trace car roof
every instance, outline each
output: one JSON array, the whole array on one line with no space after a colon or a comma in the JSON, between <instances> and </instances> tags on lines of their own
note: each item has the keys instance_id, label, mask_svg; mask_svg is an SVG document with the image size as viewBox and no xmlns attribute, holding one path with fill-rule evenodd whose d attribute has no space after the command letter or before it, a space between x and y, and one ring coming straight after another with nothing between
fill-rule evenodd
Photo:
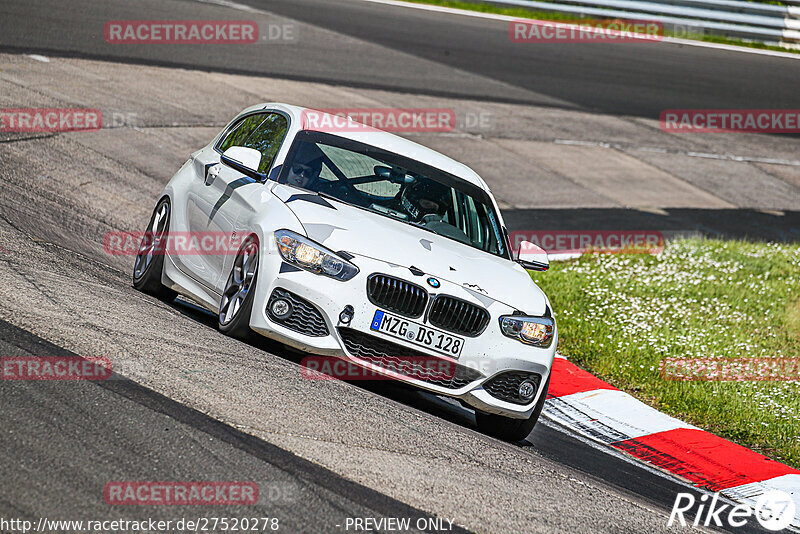
<instances>
[{"instance_id":1,"label":"car roof","mask_svg":"<svg viewBox=\"0 0 800 534\"><path fill-rule=\"evenodd\" d=\"M320 110L280 103L266 103L248 108L248 112L254 109L273 109L282 111L289 115L292 123L299 125L301 130L313 130L326 131L345 138L370 145L411 158L451 174L475 185L488 192L488 186L478 174L467 166L429 148L394 134L369 127L368 131L355 130L330 132L330 130L310 128L307 122L303 120L308 111L318 112L320 117L335 117L331 114Z\"/></svg>"}]
</instances>

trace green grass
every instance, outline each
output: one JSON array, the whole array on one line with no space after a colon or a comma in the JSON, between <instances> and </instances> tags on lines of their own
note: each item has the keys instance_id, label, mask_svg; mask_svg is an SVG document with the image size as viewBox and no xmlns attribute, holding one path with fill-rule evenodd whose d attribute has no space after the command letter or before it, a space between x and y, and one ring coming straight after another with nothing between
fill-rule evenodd
<instances>
[{"instance_id":1,"label":"green grass","mask_svg":"<svg viewBox=\"0 0 800 534\"><path fill-rule=\"evenodd\" d=\"M559 351L572 361L658 409L793 466L800 467L800 380L780 381L725 382L665 380L660 373L659 361L668 357L695 358L800 357L800 246L697 239L670 242L661 254L591 254L565 263L554 263L547 273L537 273L532 276L551 299L559 327Z\"/></svg>"},{"instance_id":2,"label":"green grass","mask_svg":"<svg viewBox=\"0 0 800 534\"><path fill-rule=\"evenodd\" d=\"M498 4L474 3L456 0L402 0L411 3L426 4L486 13L498 14L521 18L561 21L573 21L582 17L576 14L539 11L522 7L503 6ZM679 37L694 40L769 50L793 53L800 53L800 50L754 42L713 34L688 35L678 34L665 29L664 36L671 37ZM593 20L598 20L603 17L584 17ZM762 1L757 3L771 3L783 5L778 2L766 2Z\"/></svg>"}]
</instances>

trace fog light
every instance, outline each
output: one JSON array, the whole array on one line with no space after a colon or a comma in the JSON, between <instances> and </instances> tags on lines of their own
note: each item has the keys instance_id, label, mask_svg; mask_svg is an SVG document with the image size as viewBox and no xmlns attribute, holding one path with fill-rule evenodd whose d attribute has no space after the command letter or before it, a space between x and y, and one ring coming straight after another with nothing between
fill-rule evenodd
<instances>
[{"instance_id":1,"label":"fog light","mask_svg":"<svg viewBox=\"0 0 800 534\"><path fill-rule=\"evenodd\" d=\"M346 325L350 323L352 319L354 314L354 310L352 306L347 305L339 315L339 320L341 323Z\"/></svg>"},{"instance_id":2,"label":"fog light","mask_svg":"<svg viewBox=\"0 0 800 534\"><path fill-rule=\"evenodd\" d=\"M271 305L271 313L278 319L284 319L291 315L292 311L292 306L287 300L283 299L276 299Z\"/></svg>"},{"instance_id":3,"label":"fog light","mask_svg":"<svg viewBox=\"0 0 800 534\"><path fill-rule=\"evenodd\" d=\"M535 384L528 380L524 380L520 385L518 393L520 398L525 401L529 401L533 399L536 393L537 389Z\"/></svg>"}]
</instances>

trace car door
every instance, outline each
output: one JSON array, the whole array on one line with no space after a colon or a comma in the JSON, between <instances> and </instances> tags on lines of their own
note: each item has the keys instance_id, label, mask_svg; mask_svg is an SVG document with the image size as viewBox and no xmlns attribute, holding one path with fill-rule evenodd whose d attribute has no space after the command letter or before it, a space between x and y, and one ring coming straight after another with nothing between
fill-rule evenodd
<instances>
[{"instance_id":1,"label":"car door","mask_svg":"<svg viewBox=\"0 0 800 534\"><path fill-rule=\"evenodd\" d=\"M236 244L251 228L252 216L257 207L248 202L248 188L261 187L261 183L223 164L210 167L207 187L210 194L206 204L208 208L207 231L215 232ZM269 173L288 130L288 120L284 115L274 112L268 112L261 115L258 126L245 135L236 131L228 138L224 139L218 148L218 155L232 146L241 146L258 150L262 154L258 171L265 175ZM218 293L222 292L237 251L235 246L227 254L217 253L207 255L205 260L214 291ZM250 125L244 125L243 129L249 129Z\"/></svg>"},{"instance_id":2,"label":"car door","mask_svg":"<svg viewBox=\"0 0 800 534\"><path fill-rule=\"evenodd\" d=\"M224 195L228 185L224 180L229 176L219 178L221 170L220 155L228 147L245 141L258 127L267 115L263 112L258 112L244 117L230 128L215 146L205 148L194 155L194 167L195 177L187 191L185 210L185 221L188 238L202 239L203 236L209 235L215 238L223 233L225 229L232 225L223 220L224 214L219 214L215 206ZM220 267L220 260L213 252L188 250L184 247L176 247L178 253L174 256L179 268L208 289L216 291Z\"/></svg>"}]
</instances>

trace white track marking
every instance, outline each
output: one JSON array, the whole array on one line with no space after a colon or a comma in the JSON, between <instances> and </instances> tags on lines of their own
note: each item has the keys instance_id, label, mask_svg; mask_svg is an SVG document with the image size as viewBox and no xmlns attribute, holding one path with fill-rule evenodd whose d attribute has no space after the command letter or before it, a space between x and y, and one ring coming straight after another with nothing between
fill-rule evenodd
<instances>
[{"instance_id":1,"label":"white track marking","mask_svg":"<svg viewBox=\"0 0 800 534\"><path fill-rule=\"evenodd\" d=\"M628 152L635 151L678 154L690 157L721 160L750 163L761 163L792 166L800 166L800 160L792 160L754 156L740 156L733 154L723 154L707 153L691 151L685 151L655 147L644 147L628 146L617 143L610 143L598 141L591 141L560 139L555 139L553 142L557 144L606 148Z\"/></svg>"},{"instance_id":2,"label":"white track marking","mask_svg":"<svg viewBox=\"0 0 800 534\"><path fill-rule=\"evenodd\" d=\"M269 12L256 8L250 6L227 0L195 0L202 3L212 4L248 12L264 14L270 13Z\"/></svg>"},{"instance_id":3,"label":"white track marking","mask_svg":"<svg viewBox=\"0 0 800 534\"><path fill-rule=\"evenodd\" d=\"M573 427L577 431L604 442L609 443L681 428L695 429L695 427L661 412L643 403L623 391L602 389L577 393L552 399L551 406L548 415L568 427Z\"/></svg>"}]
</instances>

